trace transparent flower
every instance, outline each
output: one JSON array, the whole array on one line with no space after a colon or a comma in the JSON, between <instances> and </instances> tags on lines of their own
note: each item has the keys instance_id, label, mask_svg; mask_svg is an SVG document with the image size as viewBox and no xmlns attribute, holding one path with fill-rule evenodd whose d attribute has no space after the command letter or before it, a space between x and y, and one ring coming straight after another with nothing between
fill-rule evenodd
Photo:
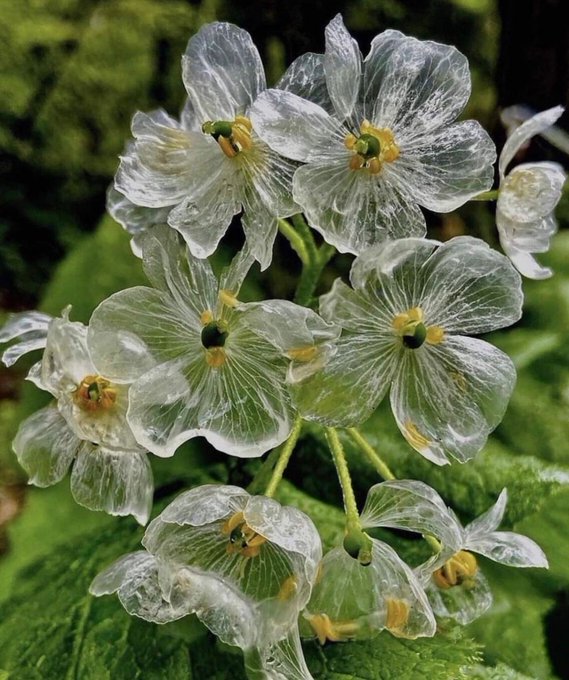
<instances>
[{"instance_id":1,"label":"transparent flower","mask_svg":"<svg viewBox=\"0 0 569 680\"><path fill-rule=\"evenodd\" d=\"M235 297L253 260L245 250L240 253L218 283L207 260L196 259L181 245L176 233L166 227L156 227L145 236L143 243L144 269L154 288L138 287L116 293L94 310L90 325L89 345L95 361L105 375L118 383L131 383L128 420L139 442L158 456L171 456L180 444L195 436L204 436L219 450L238 456L258 456L284 441L292 430L294 411L287 383L287 372L291 381L317 371L332 351L330 342L340 333L338 328L325 322L309 309L281 300L242 304Z\"/></svg>"},{"instance_id":2,"label":"transparent flower","mask_svg":"<svg viewBox=\"0 0 569 680\"><path fill-rule=\"evenodd\" d=\"M525 163L516 166L506 175L507 168L523 145L527 143L534 135L539 134L554 124L564 111L561 105L537 114L518 127L506 141L499 160L500 185L496 213L496 222L502 247L520 273L529 278L542 279L552 276L551 269L539 265L531 254L549 250L550 237L557 231L557 225L554 215L554 210L561 196L566 174L560 164L549 162Z\"/></svg>"},{"instance_id":3,"label":"transparent flower","mask_svg":"<svg viewBox=\"0 0 569 680\"><path fill-rule=\"evenodd\" d=\"M330 292L321 298L320 313L324 319L342 326L342 335L336 344L337 351L324 368L295 387L296 402L303 417L336 426L355 426L366 420L389 390L392 410L401 431L411 446L434 463L441 465L450 462L449 456L463 462L473 457L483 446L489 433L500 423L515 382L515 369L509 358L490 344L466 335L483 333L512 324L521 317L522 294L520 277L506 257L491 249L482 241L469 237L457 237L443 244L433 240L402 239L373 247L354 261L350 275L353 289L338 279Z\"/></svg>"},{"instance_id":4,"label":"transparent flower","mask_svg":"<svg viewBox=\"0 0 569 680\"><path fill-rule=\"evenodd\" d=\"M395 636L409 638L434 635L436 626L433 614L419 577L397 554L388 544L371 538L371 559L355 559L342 547L335 548L324 556L317 583L303 616L320 642L367 638L385 628ZM442 543L441 551L418 569L427 571L429 575L456 551L460 540L459 530L453 517L438 494L424 483L410 480L394 480L377 484L370 489L361 518L363 529L385 527L420 533L437 537Z\"/></svg>"},{"instance_id":5,"label":"transparent flower","mask_svg":"<svg viewBox=\"0 0 569 680\"><path fill-rule=\"evenodd\" d=\"M44 348L42 360L33 366L28 377L40 388L49 392L55 397L56 403L41 409L22 422L12 444L18 460L29 476L30 483L43 488L56 483L64 477L72 463L71 490L76 502L93 510L102 510L113 515L133 515L141 524L145 524L150 514L153 492L152 472L145 452L137 443L126 420L129 385L113 383L98 372L87 349L87 328L81 323L69 321L67 309L61 319L35 312L18 315L8 322L0 334L0 341L19 338L2 356L8 365L28 351Z\"/></svg>"},{"instance_id":6,"label":"transparent flower","mask_svg":"<svg viewBox=\"0 0 569 680\"><path fill-rule=\"evenodd\" d=\"M249 109L266 85L264 72L259 54L247 32L231 24L216 22L203 27L190 40L182 61L184 82L190 99L179 122L161 110L146 114L139 112L133 117L132 130L135 140L122 156L114 187L136 205L156 209L168 208L167 223L182 234L194 256L204 258L212 254L235 214L243 210L242 223L251 252L264 269L271 262L273 242L277 231L277 217L286 217L296 212L291 193L292 176L296 165L273 151L258 137L250 119Z\"/></svg>"},{"instance_id":7,"label":"transparent flower","mask_svg":"<svg viewBox=\"0 0 569 680\"><path fill-rule=\"evenodd\" d=\"M507 490L503 489L496 504L464 528L457 522L461 532L460 549L443 565L433 572L428 591L428 595L435 612L439 616L452 618L464 625L481 616L492 604L492 595L487 581L480 569L473 553L477 553L502 564L515 567L531 567L548 568L547 558L539 546L533 541L525 536L512 532L496 531L503 518L507 501Z\"/></svg>"},{"instance_id":8,"label":"transparent flower","mask_svg":"<svg viewBox=\"0 0 569 680\"><path fill-rule=\"evenodd\" d=\"M492 185L495 149L491 139L476 121L454 122L469 98L471 85L467 59L453 47L418 40L389 29L373 39L369 55L364 60L338 14L326 28L326 55L305 55L293 64L276 89L261 93L251 110L253 124L261 138L280 154L307 164L295 171L292 194L306 215L310 224L341 252L361 253L370 245L390 237L422 236L425 232L425 219L418 205L439 212L450 212Z\"/></svg>"},{"instance_id":9,"label":"transparent flower","mask_svg":"<svg viewBox=\"0 0 569 680\"><path fill-rule=\"evenodd\" d=\"M90 591L94 596L117 592L122 604L129 613L160 624L193 613L225 643L238 646L245 652L246 664L252 669L269 671L267 678L310 678L303 661L298 638L297 621L299 612L309 599L321 556L320 538L311 520L296 508L282 506L274 500L261 496L253 496L236 486L205 485L183 493L149 525L142 542L146 550L123 557L100 574L92 583Z\"/></svg>"}]
</instances>

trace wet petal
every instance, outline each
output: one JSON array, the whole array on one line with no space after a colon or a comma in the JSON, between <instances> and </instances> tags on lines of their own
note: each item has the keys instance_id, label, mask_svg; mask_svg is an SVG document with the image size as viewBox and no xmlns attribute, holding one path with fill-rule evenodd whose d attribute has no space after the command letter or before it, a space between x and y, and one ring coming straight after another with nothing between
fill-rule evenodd
<instances>
[{"instance_id":1,"label":"wet petal","mask_svg":"<svg viewBox=\"0 0 569 680\"><path fill-rule=\"evenodd\" d=\"M276 85L277 89L286 90L321 107L329 114L334 114L334 108L328 91L324 69L324 55L309 52L302 55L293 61Z\"/></svg>"},{"instance_id":2,"label":"wet petal","mask_svg":"<svg viewBox=\"0 0 569 680\"><path fill-rule=\"evenodd\" d=\"M555 163L542 162L544 163L524 164L516 166L501 183L497 206L497 212L510 220L520 223L521 228L524 223L530 223L546 216L554 210L561 197L566 175L562 167Z\"/></svg>"},{"instance_id":3,"label":"wet petal","mask_svg":"<svg viewBox=\"0 0 569 680\"><path fill-rule=\"evenodd\" d=\"M233 120L236 115L244 113L266 86L263 67L258 51L247 32L229 23L216 22L205 25L190 40L182 60L183 80L199 121Z\"/></svg>"},{"instance_id":4,"label":"wet petal","mask_svg":"<svg viewBox=\"0 0 569 680\"><path fill-rule=\"evenodd\" d=\"M39 487L51 486L61 480L65 475L74 458L80 443L78 439L59 412L56 406L52 405L40 410L22 422L19 428L13 443L13 448L20 464L29 476L29 483Z\"/></svg>"},{"instance_id":5,"label":"wet petal","mask_svg":"<svg viewBox=\"0 0 569 680\"><path fill-rule=\"evenodd\" d=\"M244 212L241 220L246 239L247 246L260 264L261 270L266 269L272 261L274 241L278 230L278 222L275 213L270 211L262 201L260 196L254 189L250 189L245 192L244 199Z\"/></svg>"},{"instance_id":6,"label":"wet petal","mask_svg":"<svg viewBox=\"0 0 569 680\"><path fill-rule=\"evenodd\" d=\"M157 520L148 527L143 543L151 551L155 549L157 544L153 536L154 528L163 523L171 523L181 525L202 526L228 517L243 509L250 496L245 490L237 486L208 484L197 487L179 495L166 507Z\"/></svg>"},{"instance_id":7,"label":"wet petal","mask_svg":"<svg viewBox=\"0 0 569 680\"><path fill-rule=\"evenodd\" d=\"M539 113L534 116L515 129L506 142L500 155L499 166L500 176L503 177L509 164L522 146L535 135L541 133L556 122L563 113L564 107L557 106Z\"/></svg>"},{"instance_id":8,"label":"wet petal","mask_svg":"<svg viewBox=\"0 0 569 680\"><path fill-rule=\"evenodd\" d=\"M7 366L11 366L22 356L37 349L43 349L46 344L49 323L53 317L38 311L29 311L9 315L8 319L0 329L0 344L8 342L17 338L18 341L2 353L2 361Z\"/></svg>"},{"instance_id":9,"label":"wet petal","mask_svg":"<svg viewBox=\"0 0 569 680\"><path fill-rule=\"evenodd\" d=\"M412 198L424 207L437 212L449 212L464 204L473 197L491 188L494 174L493 167L496 157L496 150L488 133L475 121L463 121L422 136L412 141L400 143L401 154L398 159L385 169L386 179L392 182L403 191L408 191Z\"/></svg>"},{"instance_id":10,"label":"wet petal","mask_svg":"<svg viewBox=\"0 0 569 680\"><path fill-rule=\"evenodd\" d=\"M465 527L465 535L470 538L477 538L495 531L499 526L503 519L508 499L508 494L507 489L503 489L498 498L495 504Z\"/></svg>"},{"instance_id":11,"label":"wet petal","mask_svg":"<svg viewBox=\"0 0 569 680\"><path fill-rule=\"evenodd\" d=\"M547 558L539 546L532 540L525 536L512 532L499 531L473 537L467 536L464 547L502 564L514 567L531 567L548 568L548 562Z\"/></svg>"},{"instance_id":12,"label":"wet petal","mask_svg":"<svg viewBox=\"0 0 569 680\"><path fill-rule=\"evenodd\" d=\"M462 625L466 625L478 618L489 608L493 601L492 594L487 581L483 574L479 570L472 584L464 584L445 589L438 588L435 584L431 584L427 592L431 604L436 615L443 618L452 618Z\"/></svg>"},{"instance_id":13,"label":"wet petal","mask_svg":"<svg viewBox=\"0 0 569 680\"><path fill-rule=\"evenodd\" d=\"M531 253L515 248L511 243L501 238L501 243L504 251L515 267L524 277L536 280L540 280L550 278L553 274L553 270L548 267L544 267L540 265Z\"/></svg>"},{"instance_id":14,"label":"wet petal","mask_svg":"<svg viewBox=\"0 0 569 680\"><path fill-rule=\"evenodd\" d=\"M399 428L411 446L425 457L439 465L450 462L449 456L463 462L472 458L483 446L489 434L501 421L515 383L515 369L510 359L504 353L481 340L463 337L450 337L438 345L403 352L391 390L391 406Z\"/></svg>"},{"instance_id":15,"label":"wet petal","mask_svg":"<svg viewBox=\"0 0 569 680\"><path fill-rule=\"evenodd\" d=\"M140 524L146 524L150 514L154 489L152 471L145 452L113 450L83 442L79 450L71 475L71 489L73 496L78 503L92 510L102 510L112 515L133 515Z\"/></svg>"},{"instance_id":16,"label":"wet petal","mask_svg":"<svg viewBox=\"0 0 569 680\"><path fill-rule=\"evenodd\" d=\"M341 15L337 14L327 26L325 30L326 48L324 59L324 67L328 91L338 117L346 120L352 113L360 91L362 68L362 57L357 43L349 34L343 22Z\"/></svg>"},{"instance_id":17,"label":"wet petal","mask_svg":"<svg viewBox=\"0 0 569 680\"><path fill-rule=\"evenodd\" d=\"M284 639L268 643L245 654L245 666L250 677L257 677L256 673L262 673L261 677L267 680L314 680L306 664L299 636L298 626L295 624Z\"/></svg>"},{"instance_id":18,"label":"wet petal","mask_svg":"<svg viewBox=\"0 0 569 680\"><path fill-rule=\"evenodd\" d=\"M470 95L471 83L467 59L456 48L429 41L420 41L393 30L386 30L372 41L370 52L364 62L364 73L366 116L375 124L391 128L397 137L408 141L421 136L425 133L451 123L463 109Z\"/></svg>"}]
</instances>

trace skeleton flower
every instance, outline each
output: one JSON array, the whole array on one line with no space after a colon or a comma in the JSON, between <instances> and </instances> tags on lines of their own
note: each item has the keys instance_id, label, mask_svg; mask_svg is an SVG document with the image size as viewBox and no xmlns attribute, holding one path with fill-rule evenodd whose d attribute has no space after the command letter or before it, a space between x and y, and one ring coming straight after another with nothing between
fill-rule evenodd
<instances>
[{"instance_id":1,"label":"skeleton flower","mask_svg":"<svg viewBox=\"0 0 569 680\"><path fill-rule=\"evenodd\" d=\"M541 133L554 124L563 112L563 108L558 106L535 115L517 128L507 140L499 159L500 186L496 214L496 221L502 247L520 273L529 278L536 279L548 278L553 273L550 269L539 265L533 257L531 253L546 252L549 248L550 237L557 231L557 225L554 215L554 209L560 199L566 175L560 164L548 162L526 163L516 166L506 175L507 168L521 147L535 135Z\"/></svg>"},{"instance_id":2,"label":"skeleton flower","mask_svg":"<svg viewBox=\"0 0 569 680\"><path fill-rule=\"evenodd\" d=\"M320 311L322 317L343 327L343 334L337 342L337 352L322 370L306 379L295 388L299 410L306 418L338 426L354 426L366 420L390 388L391 406L398 426L411 446L438 465L449 463L449 456L463 462L473 457L483 446L489 434L501 420L515 382L515 368L506 355L486 342L465 336L486 332L509 325L521 317L522 295L520 277L506 257L491 249L482 241L469 237L457 237L444 244L430 240L404 239L371 248L355 260L350 275L353 289L338 279L330 292L321 298Z\"/></svg>"},{"instance_id":3,"label":"skeleton flower","mask_svg":"<svg viewBox=\"0 0 569 680\"><path fill-rule=\"evenodd\" d=\"M20 337L20 342L9 348L3 355L4 363L9 364L28 351L44 348L42 360L33 366L28 378L55 397L56 403L38 411L21 424L13 444L19 462L29 475L31 484L42 487L50 486L61 480L73 462L70 490L78 503L93 510L102 510L114 515L132 515L142 524L146 523L151 509L153 490L152 472L145 452L137 443L126 420L129 384L115 384L99 373L87 349L87 328L81 323L69 321L67 310L61 318L54 318L35 312L18 315L5 326L0 337L1 342Z\"/></svg>"},{"instance_id":4,"label":"skeleton flower","mask_svg":"<svg viewBox=\"0 0 569 680\"><path fill-rule=\"evenodd\" d=\"M468 100L471 86L467 60L456 48L432 42L422 42L389 29L372 40L371 50L365 61L338 14L326 28L326 55L307 55L294 62L277 89L262 93L252 107L251 119L259 135L278 153L307 164L295 171L292 196L305 212L310 224L341 252L361 253L369 246L388 237L422 236L425 232L425 219L418 205L439 212L449 212L492 185L495 147L487 134L476 121L454 122Z\"/></svg>"},{"instance_id":5,"label":"skeleton flower","mask_svg":"<svg viewBox=\"0 0 569 680\"><path fill-rule=\"evenodd\" d=\"M249 109L266 85L264 71L258 52L247 32L228 23L213 23L203 27L189 42L183 61L183 79L190 99L178 122L161 110L146 114L139 112L133 117L132 130L135 140L122 156L114 187L137 206L168 209L167 223L182 234L194 256L203 258L213 253L235 214L243 210L242 223L250 249L263 268L269 266L278 219L296 212L291 193L291 180L296 165L279 156L258 137L250 119Z\"/></svg>"},{"instance_id":6,"label":"skeleton flower","mask_svg":"<svg viewBox=\"0 0 569 680\"><path fill-rule=\"evenodd\" d=\"M146 273L155 288L137 287L116 293L98 307L91 318L89 344L95 360L105 374L118 383L132 383L128 420L139 442L158 456L170 457L182 442L200 434L219 450L238 456L258 456L285 440L291 431L294 413L287 384L287 371L291 381L316 371L333 352L331 342L340 333L338 328L324 321L309 309L284 301L271 301L243 304L235 299L241 283L253 259L244 251L235 259L219 284L207 261L195 258L181 246L177 234L166 227L155 227L143 239L143 260Z\"/></svg>"},{"instance_id":7,"label":"skeleton flower","mask_svg":"<svg viewBox=\"0 0 569 680\"><path fill-rule=\"evenodd\" d=\"M251 496L243 489L233 486L205 485L183 493L150 524L142 541L146 550L123 557L97 576L90 589L93 594L100 595L116 592L127 612L160 624L194 613L222 642L243 648L248 668L268 671L267 678L300 680L311 677L304 663L298 637L297 620L299 612L309 599L321 555L320 538L311 520L298 509L282 506L274 500L260 496Z\"/></svg>"},{"instance_id":8,"label":"skeleton flower","mask_svg":"<svg viewBox=\"0 0 569 680\"><path fill-rule=\"evenodd\" d=\"M486 579L480 570L473 552L505 565L516 567L533 567L548 568L548 561L543 552L535 542L525 536L512 532L496 531L503 517L507 501L507 490L503 489L495 505L464 528L459 524L461 535L460 549L443 565L434 571L428 590L430 600L437 615L456 619L460 624L466 624L482 615L492 603L492 595Z\"/></svg>"},{"instance_id":9,"label":"skeleton flower","mask_svg":"<svg viewBox=\"0 0 569 680\"><path fill-rule=\"evenodd\" d=\"M419 579L390 546L376 539L371 539L371 561L363 563L349 555L344 548L338 547L326 554L322 562L319 579L303 615L322 644L327 640L338 641L367 637L385 628L398 637L412 638L434 635L436 624L429 602ZM380 483L371 488L361 517L363 529L386 527L436 536L442 543L441 551L422 566L430 574L456 551L460 538L458 526L439 495L424 483L416 481L400 480Z\"/></svg>"}]
</instances>

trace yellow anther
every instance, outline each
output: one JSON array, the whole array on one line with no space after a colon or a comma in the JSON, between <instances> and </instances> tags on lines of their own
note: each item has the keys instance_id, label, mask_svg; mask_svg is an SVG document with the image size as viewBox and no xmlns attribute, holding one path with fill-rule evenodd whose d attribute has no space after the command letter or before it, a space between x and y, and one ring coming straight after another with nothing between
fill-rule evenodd
<instances>
[{"instance_id":1,"label":"yellow anther","mask_svg":"<svg viewBox=\"0 0 569 680\"><path fill-rule=\"evenodd\" d=\"M286 601L293 597L296 593L298 589L298 584L297 580L295 576L291 575L284 581L277 595L277 599L280 601Z\"/></svg>"},{"instance_id":2,"label":"yellow anther","mask_svg":"<svg viewBox=\"0 0 569 680\"><path fill-rule=\"evenodd\" d=\"M371 174L377 174L381 171L382 167L382 163L379 159L374 157L375 158L370 159L367 164L367 168Z\"/></svg>"},{"instance_id":3,"label":"yellow anther","mask_svg":"<svg viewBox=\"0 0 569 680\"><path fill-rule=\"evenodd\" d=\"M205 350L205 358L206 362L210 367L214 368L218 368L224 365L226 361L227 357L225 351L223 347L212 347Z\"/></svg>"},{"instance_id":4,"label":"yellow anther","mask_svg":"<svg viewBox=\"0 0 569 680\"><path fill-rule=\"evenodd\" d=\"M212 322L215 319L211 310L205 310L200 316L200 321L201 325L205 326Z\"/></svg>"},{"instance_id":5,"label":"yellow anther","mask_svg":"<svg viewBox=\"0 0 569 680\"><path fill-rule=\"evenodd\" d=\"M83 410L95 413L99 411L107 411L114 407L117 395L117 390L112 385L110 381L99 375L87 375L82 380L74 392L73 397L75 404Z\"/></svg>"},{"instance_id":6,"label":"yellow anther","mask_svg":"<svg viewBox=\"0 0 569 680\"><path fill-rule=\"evenodd\" d=\"M451 557L441 568L434 572L433 579L436 585L442 589L448 589L454 586L464 584L466 588L474 586L474 577L478 570L478 565L476 559L473 554L467 551L461 550Z\"/></svg>"},{"instance_id":7,"label":"yellow anther","mask_svg":"<svg viewBox=\"0 0 569 680\"><path fill-rule=\"evenodd\" d=\"M355 170L366 169L372 174L380 173L384 164L395 161L401 155L392 131L388 128L376 128L367 119L360 124L360 136L350 133L345 137L344 142L346 148L354 152L349 164L350 169Z\"/></svg>"},{"instance_id":8,"label":"yellow anther","mask_svg":"<svg viewBox=\"0 0 569 680\"><path fill-rule=\"evenodd\" d=\"M308 362L314 359L318 352L318 346L306 346L308 347L299 348L288 350L286 354L290 359L295 360L301 362Z\"/></svg>"},{"instance_id":9,"label":"yellow anther","mask_svg":"<svg viewBox=\"0 0 569 680\"><path fill-rule=\"evenodd\" d=\"M357 138L354 134L350 133L345 137L344 143L347 149L352 150L357 142Z\"/></svg>"},{"instance_id":10,"label":"yellow anther","mask_svg":"<svg viewBox=\"0 0 569 680\"><path fill-rule=\"evenodd\" d=\"M443 328L439 326L428 326L427 329L426 342L433 345L440 344L445 338L445 332Z\"/></svg>"},{"instance_id":11,"label":"yellow anther","mask_svg":"<svg viewBox=\"0 0 569 680\"><path fill-rule=\"evenodd\" d=\"M421 433L419 431L416 425L411 420L405 421L403 434L407 440L415 449L422 450L429 447L431 440Z\"/></svg>"},{"instance_id":12,"label":"yellow anther","mask_svg":"<svg viewBox=\"0 0 569 680\"><path fill-rule=\"evenodd\" d=\"M386 600L387 610L385 627L389 630L396 633L402 631L409 618L410 608L409 604L404 600L389 598Z\"/></svg>"},{"instance_id":13,"label":"yellow anther","mask_svg":"<svg viewBox=\"0 0 569 680\"><path fill-rule=\"evenodd\" d=\"M213 136L226 156L232 158L243 152L250 150L252 146L252 125L250 120L244 116L238 116L232 121L206 121L202 126L202 131Z\"/></svg>"},{"instance_id":14,"label":"yellow anther","mask_svg":"<svg viewBox=\"0 0 569 680\"><path fill-rule=\"evenodd\" d=\"M358 170L364 167L366 163L364 159L360 156L356 154L350 158L349 166L351 170Z\"/></svg>"},{"instance_id":15,"label":"yellow anther","mask_svg":"<svg viewBox=\"0 0 569 680\"><path fill-rule=\"evenodd\" d=\"M238 300L236 296L230 291L225 289L219 291L218 299L221 303L226 306L231 307L236 307L238 304Z\"/></svg>"},{"instance_id":16,"label":"yellow anther","mask_svg":"<svg viewBox=\"0 0 569 680\"><path fill-rule=\"evenodd\" d=\"M344 641L354 639L359 631L361 625L356 621L344 621L334 622L329 618L327 614L319 614L306 617L315 633L320 644L323 645L328 640L333 642Z\"/></svg>"},{"instance_id":17,"label":"yellow anther","mask_svg":"<svg viewBox=\"0 0 569 680\"><path fill-rule=\"evenodd\" d=\"M229 541L226 548L227 554L239 554L246 558L256 557L260 552L262 545L268 541L265 537L257 533L246 524L244 517L243 512L237 512L224 523L222 527L222 533L229 536Z\"/></svg>"},{"instance_id":18,"label":"yellow anther","mask_svg":"<svg viewBox=\"0 0 569 680\"><path fill-rule=\"evenodd\" d=\"M398 314L392 319L392 327L401 338L405 347L412 349L416 349L422 346L426 342L432 345L440 344L445 338L445 332L443 328L439 326L426 326L424 320L424 313L420 307L413 307L406 311Z\"/></svg>"}]
</instances>

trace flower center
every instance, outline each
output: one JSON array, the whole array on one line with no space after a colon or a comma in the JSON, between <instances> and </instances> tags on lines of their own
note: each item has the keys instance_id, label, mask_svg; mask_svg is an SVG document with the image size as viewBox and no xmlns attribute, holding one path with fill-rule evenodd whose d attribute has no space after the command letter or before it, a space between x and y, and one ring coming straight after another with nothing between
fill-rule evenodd
<instances>
[{"instance_id":1,"label":"flower center","mask_svg":"<svg viewBox=\"0 0 569 680\"><path fill-rule=\"evenodd\" d=\"M437 586L442 589L447 589L457 585L463 584L467 587L472 587L474 584L474 577L478 571L478 567L476 559L474 555L467 551L461 550L449 559L441 568L434 572L433 578Z\"/></svg>"},{"instance_id":2,"label":"flower center","mask_svg":"<svg viewBox=\"0 0 569 680\"><path fill-rule=\"evenodd\" d=\"M344 141L346 147L354 153L349 165L352 170L366 169L372 174L378 174L381 170L384 163L394 162L399 156L400 152L392 131L388 128L375 128L367 119L360 124L360 137L351 133L347 135Z\"/></svg>"},{"instance_id":3,"label":"flower center","mask_svg":"<svg viewBox=\"0 0 569 680\"><path fill-rule=\"evenodd\" d=\"M201 339L201 343L205 350L205 357L207 364L213 368L219 368L226 362L226 351L223 349L228 336L226 324L220 320L215 320L213 314L210 310L206 310L201 315L200 320L202 324Z\"/></svg>"},{"instance_id":4,"label":"flower center","mask_svg":"<svg viewBox=\"0 0 569 680\"><path fill-rule=\"evenodd\" d=\"M117 393L115 388L113 388L111 382L99 375L87 375L80 383L74 392L73 397L75 403L82 409L86 411L94 412L110 410L115 405Z\"/></svg>"},{"instance_id":5,"label":"flower center","mask_svg":"<svg viewBox=\"0 0 569 680\"><path fill-rule=\"evenodd\" d=\"M212 321L203 327L201 334L201 342L205 349L216 348L220 348L224 346L228 335L227 331L223 330L216 321Z\"/></svg>"},{"instance_id":6,"label":"flower center","mask_svg":"<svg viewBox=\"0 0 569 680\"><path fill-rule=\"evenodd\" d=\"M328 615L321 613L306 618L314 631L321 645L322 645L328 640L335 642L349 640L355 638L359 630L360 626L357 621L341 621L335 622L330 619Z\"/></svg>"},{"instance_id":7,"label":"flower center","mask_svg":"<svg viewBox=\"0 0 569 680\"><path fill-rule=\"evenodd\" d=\"M205 134L209 134L216 140L227 157L232 158L242 152L248 151L252 145L251 132L252 134L252 125L250 120L244 116L236 116L235 121L206 121L202 126L202 130Z\"/></svg>"},{"instance_id":8,"label":"flower center","mask_svg":"<svg viewBox=\"0 0 569 680\"><path fill-rule=\"evenodd\" d=\"M401 339L403 346L409 349L416 349L422 346L426 342L432 345L440 344L444 340L445 336L444 329L438 326L429 326L425 325L423 312L420 307L415 307L395 316L391 325Z\"/></svg>"},{"instance_id":9,"label":"flower center","mask_svg":"<svg viewBox=\"0 0 569 680\"><path fill-rule=\"evenodd\" d=\"M226 548L227 554L239 554L247 558L255 557L259 555L262 545L267 542L266 538L257 533L245 523L243 512L237 512L226 521L222 528L222 532L230 537Z\"/></svg>"}]
</instances>

